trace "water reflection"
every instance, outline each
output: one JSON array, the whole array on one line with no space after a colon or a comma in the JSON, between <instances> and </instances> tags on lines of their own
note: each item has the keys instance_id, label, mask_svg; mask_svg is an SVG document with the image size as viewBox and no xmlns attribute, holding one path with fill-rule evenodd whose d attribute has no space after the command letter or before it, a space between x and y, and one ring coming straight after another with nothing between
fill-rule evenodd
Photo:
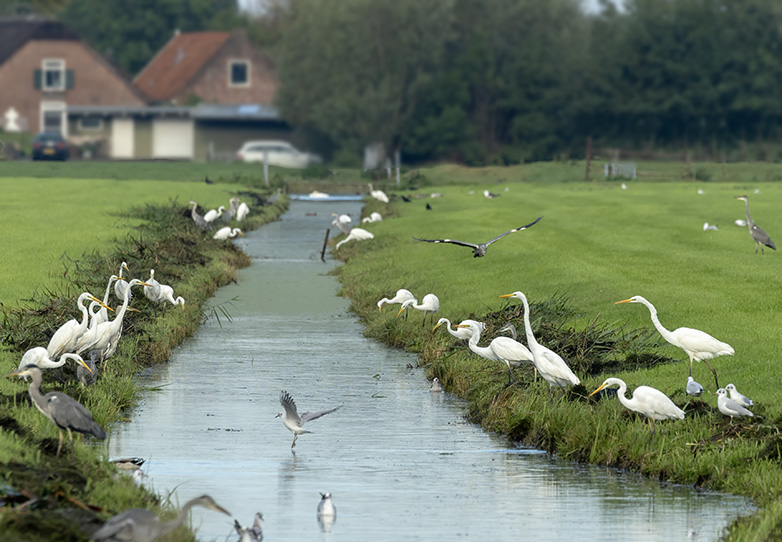
<instances>
[{"instance_id":1,"label":"water reflection","mask_svg":"<svg viewBox=\"0 0 782 542\"><path fill-rule=\"evenodd\" d=\"M115 428L110 446L112 457L139 456L147 458L148 484L164 496L173 492L178 503L207 492L239 519L263 512L265 540L425 540L470 537L482 540L563 540L713 540L734 517L749 511L744 499L660 484L606 469L574 465L535 450L519 449L463 420L464 403L446 393L432 393L421 371L408 369L415 357L363 338L361 325L347 311L348 301L336 296L338 282L326 274L333 264L319 262L320 249L331 212L359 214L358 203L294 203L282 220L251 233L237 243L253 257L253 265L240 273L240 282L221 289L213 300L231 312L233 322L211 320L176 352L171 362L142 375L146 384L171 384L146 396L129 423ZM336 412L316 421L291 454L291 434L275 416L280 411L279 394L285 388L301 407L344 405ZM193 518L201 540L235 540L231 519L195 510ZM325 534L316 513L321 492L333 494L340 518Z\"/></svg>"}]
</instances>

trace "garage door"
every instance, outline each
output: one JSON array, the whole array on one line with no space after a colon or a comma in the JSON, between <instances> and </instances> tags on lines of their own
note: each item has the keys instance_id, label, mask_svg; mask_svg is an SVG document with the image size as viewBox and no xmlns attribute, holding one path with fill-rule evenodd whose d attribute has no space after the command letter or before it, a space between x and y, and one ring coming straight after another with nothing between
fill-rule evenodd
<instances>
[{"instance_id":1,"label":"garage door","mask_svg":"<svg viewBox=\"0 0 782 542\"><path fill-rule=\"evenodd\" d=\"M134 123L133 119L119 118L113 118L112 125L111 156L114 158L125 159L134 157Z\"/></svg>"},{"instance_id":2,"label":"garage door","mask_svg":"<svg viewBox=\"0 0 782 542\"><path fill-rule=\"evenodd\" d=\"M192 159L194 150L194 126L192 120L181 120L155 119L153 122L153 157L158 158L179 158Z\"/></svg>"}]
</instances>

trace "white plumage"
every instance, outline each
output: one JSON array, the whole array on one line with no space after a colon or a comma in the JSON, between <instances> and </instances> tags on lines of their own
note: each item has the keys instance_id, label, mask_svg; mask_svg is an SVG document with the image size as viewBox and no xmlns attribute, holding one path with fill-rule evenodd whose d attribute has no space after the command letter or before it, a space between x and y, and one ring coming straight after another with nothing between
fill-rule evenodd
<instances>
[{"instance_id":1,"label":"white plumage","mask_svg":"<svg viewBox=\"0 0 782 542\"><path fill-rule=\"evenodd\" d=\"M383 298L377 302L378 311L382 311L382 304L401 304L405 301L410 300L415 300L415 296L408 290L404 289L399 289L393 298Z\"/></svg>"},{"instance_id":2,"label":"white plumage","mask_svg":"<svg viewBox=\"0 0 782 542\"><path fill-rule=\"evenodd\" d=\"M718 408L721 413L731 418L731 425L734 417L753 417L754 414L734 400L728 397L727 392L725 388L721 388L715 393L718 397Z\"/></svg>"},{"instance_id":3,"label":"white plumage","mask_svg":"<svg viewBox=\"0 0 782 542\"><path fill-rule=\"evenodd\" d=\"M727 385L725 389L729 392L731 399L735 401L743 407L748 408L754 404L752 400L747 397L739 392L732 383Z\"/></svg>"},{"instance_id":4,"label":"white plumage","mask_svg":"<svg viewBox=\"0 0 782 542\"><path fill-rule=\"evenodd\" d=\"M404 301L397 315L397 318L406 308L411 307L424 313L424 323L427 315L436 313L439 309L439 298L434 294L431 293L424 296L421 303L418 303L417 299L413 299Z\"/></svg>"},{"instance_id":5,"label":"white plumage","mask_svg":"<svg viewBox=\"0 0 782 542\"><path fill-rule=\"evenodd\" d=\"M491 361L501 361L507 365L509 377L509 384L513 383L512 366L517 366L523 363L534 363L534 357L531 351L522 344L508 337L498 337L492 340L487 348L478 346L480 339L483 324L473 321L468 321L467 328L470 332L471 336L468 344L470 349L475 353L482 357ZM463 323L458 326L462 327Z\"/></svg>"},{"instance_id":6,"label":"white plumage","mask_svg":"<svg viewBox=\"0 0 782 542\"><path fill-rule=\"evenodd\" d=\"M217 240L226 240L234 237L244 235L240 228L231 228L227 226L220 229L214 234L213 238Z\"/></svg>"},{"instance_id":7,"label":"white plumage","mask_svg":"<svg viewBox=\"0 0 782 542\"><path fill-rule=\"evenodd\" d=\"M628 409L643 414L651 420L684 419L685 415L684 411L675 405L672 400L662 392L654 388L647 386L638 386L633 393L632 398L628 399L625 395L627 388L625 382L617 378L607 378L590 396L595 394L607 387L615 385L619 386L617 396L620 402Z\"/></svg>"},{"instance_id":8,"label":"white plumage","mask_svg":"<svg viewBox=\"0 0 782 542\"><path fill-rule=\"evenodd\" d=\"M352 240L360 241L364 240L373 239L374 235L370 232L364 229L357 227L351 229L346 238L336 244L335 250L338 250L341 245L348 242Z\"/></svg>"}]
</instances>

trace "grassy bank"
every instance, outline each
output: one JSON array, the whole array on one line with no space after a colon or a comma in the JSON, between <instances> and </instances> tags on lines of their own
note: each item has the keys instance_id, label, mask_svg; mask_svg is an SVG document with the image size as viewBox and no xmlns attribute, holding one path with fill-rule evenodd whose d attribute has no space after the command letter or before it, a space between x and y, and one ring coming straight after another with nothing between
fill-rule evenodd
<instances>
[{"instance_id":1,"label":"grassy bank","mask_svg":"<svg viewBox=\"0 0 782 542\"><path fill-rule=\"evenodd\" d=\"M86 239L88 252L80 254L78 242L91 233L85 232L71 240L63 236L57 246L68 252L57 278L42 264L45 286L15 304L4 303L0 332L3 348L0 352L0 365L4 374L16 368L23 352L34 346L46 345L54 330L75 314L75 298L85 289L102 297L109 276L126 260L131 270L130 277L147 278L152 267L159 282L171 285L186 301L185 308L152 304L137 290L132 305L142 312L127 315L118 351L107 363L95 385L83 389L72 379L73 367L45 373L43 392L62 390L87 406L97 421L108 433L112 424L125 420L139 393L135 375L146 366L168 360L172 349L196 330L206 316L201 307L217 287L235 280L237 269L249 264L248 258L230 243L216 241L196 229L181 201L150 205L129 205L130 197L108 217L97 211L114 205L101 192L92 191L86 198L76 197L97 223L114 222L114 237L107 240L96 234ZM30 404L25 383L16 379L0 379L0 462L4 476L0 488L5 504L0 510L0 532L4 541L86 540L88 533L112 515L131 507L149 508L173 517L173 511L162 498L140 489L106 460L105 443L78 438L73 459L66 449L57 459L57 429ZM252 198L246 198L252 210L242 227L249 230L278 217L285 204L264 207L252 205ZM196 194L201 186L213 191L216 200L228 199L227 193L244 187L199 184L185 189ZM192 534L183 527L166 540L192 540ZM73 179L66 181L75 192L90 190ZM128 181L122 186L132 192L138 191L138 182ZM156 182L147 186L163 190L166 183ZM85 227L83 215L72 228ZM194 196L209 204L208 193ZM31 285L29 273L19 280Z\"/></svg>"},{"instance_id":2,"label":"grassy bank","mask_svg":"<svg viewBox=\"0 0 782 542\"><path fill-rule=\"evenodd\" d=\"M634 470L660 479L746 495L763 509L730 527L730 540L760 540L782 536L782 508L776 503L782 493L781 436L782 406L776 368L782 347L777 338L779 297L770 286L777 283L779 254L756 255L747 230L732 223L744 214L743 204L731 196L748 193L753 217L773 237L782 230L782 220L774 210L782 197L782 185L745 179L730 182L634 181L623 191L617 182L587 183L544 181L517 182L524 173L512 168L502 170L504 181L497 182L498 171L443 167L422 171L430 181L445 176L459 186L436 186L442 197L404 202L398 197L387 206L374 202L365 212L377 210L388 219L371 226L374 240L344 245L337 254L347 262L338 272L354 310L364 320L368 335L421 354L420 362L450 390L468 399L471 419L514 440L546 449L564 458ZM379 313L374 302L393 293L406 287L420 298L431 291L440 297L440 316L456 321L471 317L489 323L483 345L504 322L512 321L523 331L521 303L497 298L521 289L530 299L532 326L540 342L563 355L583 382L562 399L551 403L547 385L523 369L515 371L520 383L508 388L505 366L480 359L441 330L421 325L421 314L411 314L406 322L391 308ZM714 380L706 365L695 363L694 376L707 390L703 401L688 401L684 389L689 368L683 351L666 343L653 328L646 307L613 303L640 294L656 304L662 324L670 329L685 326L701 329L734 346L736 356L713 359L722 387L731 382L756 401L757 418L732 424L717 410ZM688 413L684 421L659 423L651 440L645 419L627 411L614 399L596 400L586 396L610 375L624 379L631 391L641 384L661 389ZM475 259L469 249L447 244L415 243L410 237L445 238L482 242L542 215L544 220L529 230L511 235L490 246L487 257ZM704 221L721 226L719 232L703 232ZM483 198L483 188L502 194L498 199Z\"/></svg>"}]
</instances>

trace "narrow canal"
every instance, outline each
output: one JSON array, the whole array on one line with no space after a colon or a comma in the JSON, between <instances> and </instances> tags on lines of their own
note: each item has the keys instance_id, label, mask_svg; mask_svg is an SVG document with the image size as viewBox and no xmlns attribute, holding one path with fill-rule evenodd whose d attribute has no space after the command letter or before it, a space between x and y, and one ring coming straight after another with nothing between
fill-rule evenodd
<instances>
[{"instance_id":1,"label":"narrow canal","mask_svg":"<svg viewBox=\"0 0 782 542\"><path fill-rule=\"evenodd\" d=\"M549 540L714 540L735 517L752 511L745 499L681 487L662 487L658 483L607 469L566 463L537 450L516 447L463 421L464 403L448 394L432 394L415 357L364 338L359 321L347 311L349 301L337 296L339 282L327 272L336 264L320 262L319 252L331 211L359 216L360 202L294 202L283 218L237 241L254 262L240 273L240 282L219 290L211 305L226 310L232 320L213 318L166 363L142 375L143 385L150 387L130 422L113 428L110 457L139 456L146 458L147 486L178 504L206 492L244 524L251 524L254 512L262 511L265 540L451 540L461 537L495 541L524 539ZM292 435L277 418L280 390L288 390L301 411L342 408L307 425L313 433L301 435L292 454ZM195 508L192 518L200 540L237 540L229 517ZM337 521L326 531L315 518L321 492L331 492L337 511Z\"/></svg>"}]
</instances>

